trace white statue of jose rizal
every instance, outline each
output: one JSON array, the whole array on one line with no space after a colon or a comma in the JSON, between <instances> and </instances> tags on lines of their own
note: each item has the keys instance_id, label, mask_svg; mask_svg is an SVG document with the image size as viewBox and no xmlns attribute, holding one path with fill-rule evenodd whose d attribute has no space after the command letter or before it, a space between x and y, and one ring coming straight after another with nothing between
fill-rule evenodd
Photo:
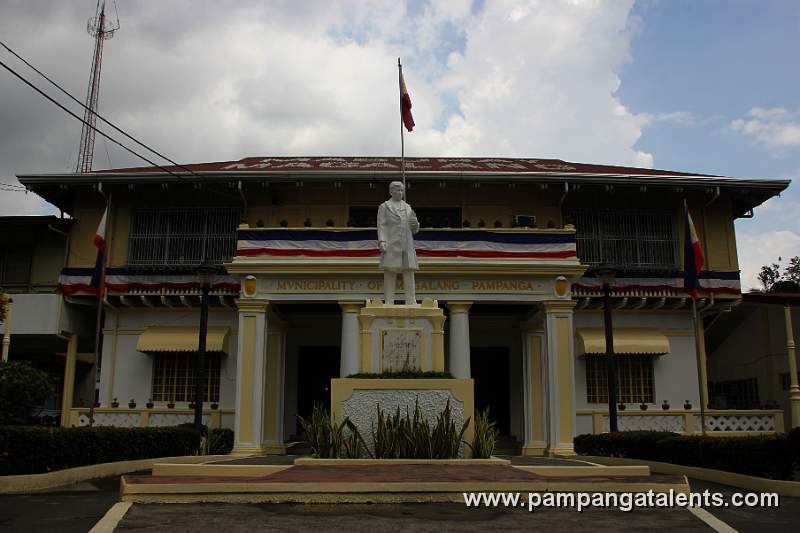
<instances>
[{"instance_id":1,"label":"white statue of jose rizal","mask_svg":"<svg viewBox=\"0 0 800 533\"><path fill-rule=\"evenodd\" d=\"M391 198L379 206L377 217L377 227L379 246L381 252L380 267L384 272L384 304L394 304L396 278L398 273L402 273L406 304L416 304L414 271L418 269L418 264L414 246L413 234L418 232L419 224L416 215L410 205L403 200L404 194L404 187L401 181L392 181L389 186Z\"/></svg>"}]
</instances>

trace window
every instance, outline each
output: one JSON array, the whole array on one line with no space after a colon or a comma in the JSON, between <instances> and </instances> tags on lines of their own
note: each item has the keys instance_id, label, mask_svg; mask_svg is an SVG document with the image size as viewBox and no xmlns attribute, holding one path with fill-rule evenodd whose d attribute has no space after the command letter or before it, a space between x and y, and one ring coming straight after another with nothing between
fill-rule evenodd
<instances>
[{"instance_id":1,"label":"window","mask_svg":"<svg viewBox=\"0 0 800 533\"><path fill-rule=\"evenodd\" d=\"M653 356L647 355L624 355L616 357L617 383L617 399L619 403L655 403ZM606 356L602 355L589 355L584 358L586 366L587 403L608 403L607 369Z\"/></svg>"},{"instance_id":2,"label":"window","mask_svg":"<svg viewBox=\"0 0 800 533\"><path fill-rule=\"evenodd\" d=\"M758 384L757 378L747 378L749 379L731 380L710 383L709 392L710 396L720 403L724 408L747 409L756 409L760 407Z\"/></svg>"},{"instance_id":3,"label":"window","mask_svg":"<svg viewBox=\"0 0 800 533\"><path fill-rule=\"evenodd\" d=\"M677 268L678 251L678 241L672 215L667 212L660 212L618 209L575 209L567 214L575 223L578 255L582 262L588 264L611 263L627 268L660 270Z\"/></svg>"},{"instance_id":4,"label":"window","mask_svg":"<svg viewBox=\"0 0 800 533\"><path fill-rule=\"evenodd\" d=\"M462 226L461 213L461 209L457 207L415 207L414 209L421 227L424 228L458 228ZM354 206L349 208L349 218L350 224L354 227L375 227L377 224L377 206L364 207L360 206Z\"/></svg>"},{"instance_id":5,"label":"window","mask_svg":"<svg viewBox=\"0 0 800 533\"><path fill-rule=\"evenodd\" d=\"M231 259L235 253L236 241L236 230L239 220L239 209L226 207L204 207L139 208L133 212L130 231L128 261L129 265L198 265L205 259L220 263Z\"/></svg>"},{"instance_id":6,"label":"window","mask_svg":"<svg viewBox=\"0 0 800 533\"><path fill-rule=\"evenodd\" d=\"M194 372L197 356L197 352L159 353L155 355L152 386L152 401L173 402L187 402L194 401ZM204 401L209 402L219 402L221 356L219 352L206 353L206 367L205 371L206 381Z\"/></svg>"},{"instance_id":7,"label":"window","mask_svg":"<svg viewBox=\"0 0 800 533\"><path fill-rule=\"evenodd\" d=\"M28 248L11 248L0 253L0 285L26 285L29 283L31 266L32 250Z\"/></svg>"}]
</instances>

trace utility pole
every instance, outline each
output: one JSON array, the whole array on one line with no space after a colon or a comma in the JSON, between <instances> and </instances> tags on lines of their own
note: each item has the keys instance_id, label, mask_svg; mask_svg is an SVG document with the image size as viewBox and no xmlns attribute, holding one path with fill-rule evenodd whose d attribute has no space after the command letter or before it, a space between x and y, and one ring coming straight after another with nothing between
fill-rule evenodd
<instances>
[{"instance_id":1,"label":"utility pole","mask_svg":"<svg viewBox=\"0 0 800 533\"><path fill-rule=\"evenodd\" d=\"M86 109L84 115L84 123L82 128L76 172L81 173L91 172L92 167L95 139L96 114L99 100L100 80L104 41L112 38L115 31L119 29L119 18L113 24L107 19L105 9L105 0L98 6L95 16L89 19L87 23L87 31L95 40L90 77L86 100Z\"/></svg>"}]
</instances>

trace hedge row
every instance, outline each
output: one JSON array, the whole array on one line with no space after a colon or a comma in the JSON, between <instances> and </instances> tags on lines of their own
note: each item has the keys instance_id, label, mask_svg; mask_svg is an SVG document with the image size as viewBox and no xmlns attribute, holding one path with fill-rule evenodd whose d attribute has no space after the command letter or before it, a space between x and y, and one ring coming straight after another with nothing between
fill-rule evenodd
<instances>
[{"instance_id":1,"label":"hedge row","mask_svg":"<svg viewBox=\"0 0 800 533\"><path fill-rule=\"evenodd\" d=\"M800 429L796 429L788 434L734 437L698 436L685 436L674 433L637 431L609 433L594 435L580 435L574 438L575 452L582 455L611 456L656 461L688 466L707 468L773 479L794 479L794 470L800 461Z\"/></svg>"},{"instance_id":2,"label":"hedge row","mask_svg":"<svg viewBox=\"0 0 800 533\"><path fill-rule=\"evenodd\" d=\"M199 449L200 435L192 429L183 427L134 428L99 427L55 428L24 426L0 426L0 475L34 474L87 465L130 460L163 457L192 455Z\"/></svg>"}]
</instances>

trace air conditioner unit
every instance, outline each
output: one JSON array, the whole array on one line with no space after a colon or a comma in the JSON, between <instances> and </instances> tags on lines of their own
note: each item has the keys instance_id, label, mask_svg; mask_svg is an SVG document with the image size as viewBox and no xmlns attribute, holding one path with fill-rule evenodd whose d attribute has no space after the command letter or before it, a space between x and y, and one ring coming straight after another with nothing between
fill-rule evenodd
<instances>
[{"instance_id":1,"label":"air conditioner unit","mask_svg":"<svg viewBox=\"0 0 800 533\"><path fill-rule=\"evenodd\" d=\"M536 217L533 215L524 215L520 214L518 215L513 215L513 219L515 227L528 228L536 228Z\"/></svg>"}]
</instances>

